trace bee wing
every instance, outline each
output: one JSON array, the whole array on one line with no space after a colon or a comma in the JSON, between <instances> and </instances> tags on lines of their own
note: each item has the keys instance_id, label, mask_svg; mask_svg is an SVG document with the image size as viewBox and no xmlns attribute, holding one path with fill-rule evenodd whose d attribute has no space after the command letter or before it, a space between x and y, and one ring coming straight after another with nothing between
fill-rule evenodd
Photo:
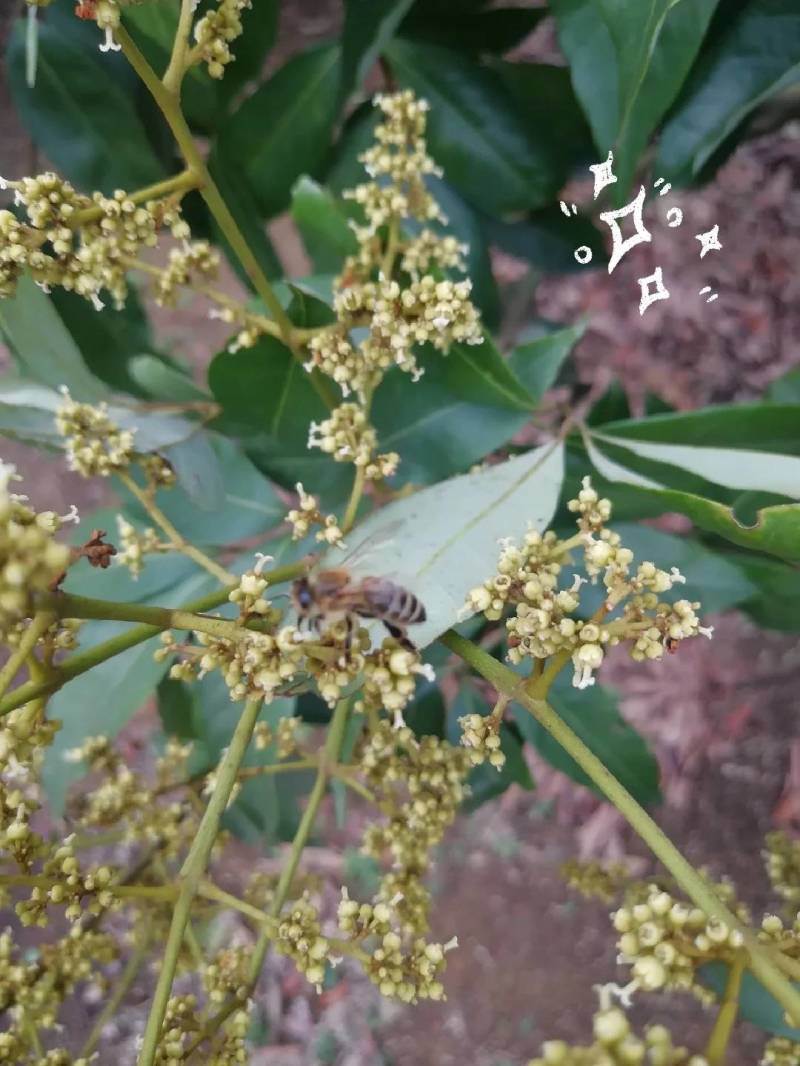
<instances>
[{"instance_id":1,"label":"bee wing","mask_svg":"<svg viewBox=\"0 0 800 1066\"><path fill-rule=\"evenodd\" d=\"M400 525L399 521L387 523L380 528L349 547L344 556L337 556L331 559L332 565L335 559L336 566L346 569L354 573L364 574L382 570L377 557L381 551L394 543L395 534Z\"/></svg>"}]
</instances>

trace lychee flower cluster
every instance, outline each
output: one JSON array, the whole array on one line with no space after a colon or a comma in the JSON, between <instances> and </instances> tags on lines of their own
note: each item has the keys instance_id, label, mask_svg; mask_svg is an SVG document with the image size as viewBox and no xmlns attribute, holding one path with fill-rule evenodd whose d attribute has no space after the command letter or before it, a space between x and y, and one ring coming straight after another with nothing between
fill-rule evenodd
<instances>
[{"instance_id":1,"label":"lychee flower cluster","mask_svg":"<svg viewBox=\"0 0 800 1066\"><path fill-rule=\"evenodd\" d=\"M178 290L190 286L195 277L215 278L218 272L220 261L219 253L205 240L185 242L181 248L174 248L170 250L166 267L158 273L155 288L156 301L162 306L171 307L176 306Z\"/></svg>"},{"instance_id":2,"label":"lychee flower cluster","mask_svg":"<svg viewBox=\"0 0 800 1066\"><path fill-rule=\"evenodd\" d=\"M197 51L201 60L207 64L208 73L212 78L219 79L223 77L225 66L234 60L229 44L242 34L241 12L245 9L251 7L251 0L220 0L217 8L209 10L196 24L194 30Z\"/></svg>"},{"instance_id":3,"label":"lychee flower cluster","mask_svg":"<svg viewBox=\"0 0 800 1066\"><path fill-rule=\"evenodd\" d=\"M403 724L402 711L412 699L416 688L416 677L421 676L431 681L435 679L431 665L423 663L419 652L399 645L394 638L386 638L382 644L364 657L363 668L363 704L376 710L383 708L394 716L395 727L399 729Z\"/></svg>"},{"instance_id":4,"label":"lychee flower cluster","mask_svg":"<svg viewBox=\"0 0 800 1066\"><path fill-rule=\"evenodd\" d=\"M659 659L668 651L674 651L682 640L701 634L710 638L713 629L702 626L696 613L701 604L682 599L672 603L662 602L658 596L685 580L676 567L667 572L646 561L632 572L633 552L621 545L619 535L604 527L611 516L611 501L600 499L587 476L578 497L567 504L577 515L578 535L561 541L552 530L541 534L531 528L518 548L511 539L503 540L496 574L469 592L462 616L481 611L489 621L501 618L507 608L513 607L516 613L506 621L510 661L518 664L528 658L542 660L558 654L571 657L574 669L573 686L582 689L593 684L608 647L627 643L633 660ZM588 621L579 617L582 586L587 581L576 574L568 588L560 588L562 572L571 561L571 552L582 550L585 570L592 584L601 579L607 592L601 611Z\"/></svg>"},{"instance_id":5,"label":"lychee flower cluster","mask_svg":"<svg viewBox=\"0 0 800 1066\"><path fill-rule=\"evenodd\" d=\"M207 964L203 972L203 985L210 1002L219 1005L232 995L244 1001L248 980L248 971L251 954L250 948L240 947L227 947L218 952L211 962Z\"/></svg>"},{"instance_id":6,"label":"lychee flower cluster","mask_svg":"<svg viewBox=\"0 0 800 1066\"><path fill-rule=\"evenodd\" d=\"M462 731L461 743L467 748L473 765L479 765L486 762L500 771L505 764L506 758L501 748L501 740L499 732L500 720L492 715L482 715L473 713L457 719Z\"/></svg>"},{"instance_id":7,"label":"lychee flower cluster","mask_svg":"<svg viewBox=\"0 0 800 1066\"><path fill-rule=\"evenodd\" d=\"M98 968L115 960L119 952L114 939L110 934L83 929L76 924L64 938L40 946L37 958L31 958L31 952L16 944L9 929L0 932L0 1011L4 1012L4 1030L0 1035L0 1062L25 1063L29 1060L19 1053L23 1047L29 1047L29 1033L24 1020L35 1018L39 1029L52 1029L57 1025L59 1010L65 998L74 991L78 984L96 975ZM37 1058L37 1064L47 1060Z\"/></svg>"},{"instance_id":8,"label":"lychee flower cluster","mask_svg":"<svg viewBox=\"0 0 800 1066\"><path fill-rule=\"evenodd\" d=\"M103 865L97 866L84 873L73 848L71 838L67 838L59 847L55 848L42 865L41 876L48 881L46 885L35 885L31 888L29 897L16 903L15 911L22 925L47 926L50 918L49 909L55 906L64 908L64 914L68 921L76 922L84 912L97 916L114 905L115 898L110 888L115 874L110 867Z\"/></svg>"},{"instance_id":9,"label":"lychee flower cluster","mask_svg":"<svg viewBox=\"0 0 800 1066\"><path fill-rule=\"evenodd\" d=\"M100 293L104 289L110 293L117 307L123 306L127 293L126 273L130 260L144 248L156 246L160 227L169 226L175 235L186 238L188 227L180 216L178 199L173 195L162 200L150 199L142 204L123 190L116 190L110 197L98 192L89 197L77 192L70 183L53 172L46 172L35 177L25 177L18 181L2 181L2 188L13 188L16 204L25 208L27 218L21 221L10 211L0 211L0 296L13 296L19 277L26 271L46 291L53 287L62 287L87 299L99 310L104 306ZM106 0L100 0L96 8L116 14L105 28L110 36L119 20L118 10Z\"/></svg>"},{"instance_id":10,"label":"lychee flower cluster","mask_svg":"<svg viewBox=\"0 0 800 1066\"><path fill-rule=\"evenodd\" d=\"M789 904L795 906L800 905L800 841L794 840L783 831L773 831L766 836L764 856L767 873L773 888L778 895Z\"/></svg>"},{"instance_id":11,"label":"lychee flower cluster","mask_svg":"<svg viewBox=\"0 0 800 1066\"><path fill-rule=\"evenodd\" d=\"M547 1041L542 1047L540 1056L529 1061L528 1066L633 1066L709 1066L703 1055L692 1054L686 1047L675 1046L669 1030L664 1025L649 1025L641 1036L637 1036L623 1010L605 1003L595 1014L593 1020L593 1043L589 1046L570 1045L561 1040ZM607 990L603 987L600 991L602 1000Z\"/></svg>"},{"instance_id":12,"label":"lychee flower cluster","mask_svg":"<svg viewBox=\"0 0 800 1066\"><path fill-rule=\"evenodd\" d=\"M800 1061L800 1043L784 1037L772 1037L765 1046L758 1066L796 1066Z\"/></svg>"},{"instance_id":13,"label":"lychee flower cluster","mask_svg":"<svg viewBox=\"0 0 800 1066\"><path fill-rule=\"evenodd\" d=\"M286 912L281 917L274 943L277 951L291 958L297 968L320 993L325 973L325 960L329 957L330 949L329 939L322 935L319 912L306 892L301 898L288 905Z\"/></svg>"},{"instance_id":14,"label":"lychee flower cluster","mask_svg":"<svg viewBox=\"0 0 800 1066\"><path fill-rule=\"evenodd\" d=\"M65 386L62 390L64 398L56 413L56 427L65 440L64 447L69 468L88 478L96 476L107 477L129 467L134 455L134 432L120 428L109 416L106 403L91 405L73 400Z\"/></svg>"},{"instance_id":15,"label":"lychee flower cluster","mask_svg":"<svg viewBox=\"0 0 800 1066\"><path fill-rule=\"evenodd\" d=\"M582 861L571 859L563 863L560 869L561 877L569 887L577 891L586 898L595 898L609 904L631 880L625 865L620 864L611 864L606 866L596 861Z\"/></svg>"},{"instance_id":16,"label":"lychee flower cluster","mask_svg":"<svg viewBox=\"0 0 800 1066\"><path fill-rule=\"evenodd\" d=\"M270 602L263 594L269 583L268 576L263 575L263 567L272 561L271 557L258 552L258 558L255 566L241 575L238 585L230 592L228 597L229 601L237 605L240 613L240 618L245 620L253 616L263 617L269 613L271 606Z\"/></svg>"},{"instance_id":17,"label":"lychee flower cluster","mask_svg":"<svg viewBox=\"0 0 800 1066\"><path fill-rule=\"evenodd\" d=\"M38 513L28 505L27 498L10 491L10 486L16 478L14 467L0 462L0 639L6 642L21 621L32 616L35 610L34 601L37 593L46 593L55 585L70 561L70 551L67 546L56 541L53 536L65 522L73 519L72 515L61 517L50 511Z\"/></svg>"},{"instance_id":18,"label":"lychee flower cluster","mask_svg":"<svg viewBox=\"0 0 800 1066\"><path fill-rule=\"evenodd\" d=\"M252 742L256 750L264 750L274 743L278 760L290 759L297 752L302 733L300 719L294 716L281 716L277 722L274 730L268 722L260 721L256 724L253 734Z\"/></svg>"},{"instance_id":19,"label":"lychee flower cluster","mask_svg":"<svg viewBox=\"0 0 800 1066\"><path fill-rule=\"evenodd\" d=\"M286 520L292 528L292 540L301 540L307 535L315 525L321 527L316 533L315 539L323 544L344 546L343 540L344 536L335 514L324 515L319 508L318 499L305 491L304 486L298 482L296 488L299 497L298 506L287 513Z\"/></svg>"},{"instance_id":20,"label":"lychee flower cluster","mask_svg":"<svg viewBox=\"0 0 800 1066\"><path fill-rule=\"evenodd\" d=\"M702 910L682 901L655 885L650 885L639 900L623 906L612 915L612 922L618 934L619 961L630 965L633 983L644 992L663 989L688 991L704 1002L713 1002L714 996L696 977L697 968L705 962L716 959L730 962L743 943L743 936L738 928L731 928L717 918L710 917ZM727 899L737 917L746 922L749 917L746 907L736 902L730 886L724 883L714 886L717 894Z\"/></svg>"},{"instance_id":21,"label":"lychee flower cluster","mask_svg":"<svg viewBox=\"0 0 800 1066\"><path fill-rule=\"evenodd\" d=\"M118 564L127 567L134 579L138 579L144 567L145 556L166 550L166 546L162 543L158 534L151 526L140 532L120 514L116 518L118 529L118 548L116 558Z\"/></svg>"},{"instance_id":22,"label":"lychee flower cluster","mask_svg":"<svg viewBox=\"0 0 800 1066\"><path fill-rule=\"evenodd\" d=\"M396 471L400 458L396 452L376 455L377 433L369 423L366 411L355 403L343 403L333 410L330 417L319 424L312 422L309 431L308 448L318 447L338 462L349 462L364 470L365 480L376 480L392 476Z\"/></svg>"},{"instance_id":23,"label":"lychee flower cluster","mask_svg":"<svg viewBox=\"0 0 800 1066\"><path fill-rule=\"evenodd\" d=\"M171 1066L184 1061L186 1051L202 1027L202 1023L196 996L190 994L171 996L167 1004L155 1061L158 1066Z\"/></svg>"}]
</instances>

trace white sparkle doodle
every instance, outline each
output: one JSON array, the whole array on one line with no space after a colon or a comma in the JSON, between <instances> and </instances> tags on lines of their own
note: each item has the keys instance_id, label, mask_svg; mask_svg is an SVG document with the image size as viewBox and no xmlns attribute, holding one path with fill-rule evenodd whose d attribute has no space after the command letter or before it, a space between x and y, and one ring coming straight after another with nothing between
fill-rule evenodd
<instances>
[{"instance_id":1,"label":"white sparkle doodle","mask_svg":"<svg viewBox=\"0 0 800 1066\"><path fill-rule=\"evenodd\" d=\"M588 246L584 245L577 248L574 252L574 257L579 264L585 265L592 261L592 251Z\"/></svg>"},{"instance_id":2,"label":"white sparkle doodle","mask_svg":"<svg viewBox=\"0 0 800 1066\"><path fill-rule=\"evenodd\" d=\"M709 303L715 301L718 297L719 293L712 293L705 302ZM699 295L703 295L708 292L711 292L711 286L705 286L699 291Z\"/></svg>"},{"instance_id":3,"label":"white sparkle doodle","mask_svg":"<svg viewBox=\"0 0 800 1066\"><path fill-rule=\"evenodd\" d=\"M589 169L594 174L594 188L593 199L597 199L600 192L607 186L617 182L617 177L612 173L613 156L613 152L609 151L606 161L594 165L590 165Z\"/></svg>"},{"instance_id":4,"label":"white sparkle doodle","mask_svg":"<svg viewBox=\"0 0 800 1066\"><path fill-rule=\"evenodd\" d=\"M683 213L679 207L676 206L671 208L667 212L667 224L671 229L681 225L683 218Z\"/></svg>"},{"instance_id":5,"label":"white sparkle doodle","mask_svg":"<svg viewBox=\"0 0 800 1066\"><path fill-rule=\"evenodd\" d=\"M719 227L717 223L710 230L694 236L701 244L700 256L701 260L708 252L716 250L721 250L722 246L719 240Z\"/></svg>"},{"instance_id":6,"label":"white sparkle doodle","mask_svg":"<svg viewBox=\"0 0 800 1066\"><path fill-rule=\"evenodd\" d=\"M641 291L641 297L639 306L640 316L642 316L647 308L653 303L661 300L668 299L670 295L668 291L664 286L661 267L656 267L654 274L638 279L638 281Z\"/></svg>"},{"instance_id":7,"label":"white sparkle doodle","mask_svg":"<svg viewBox=\"0 0 800 1066\"><path fill-rule=\"evenodd\" d=\"M617 210L600 213L599 218L608 225L611 230L613 242L612 252L607 271L611 274L615 268L624 256L635 246L652 240L652 236L643 223L642 214L646 193L645 187L642 185L638 194L629 204ZM618 220L624 218L631 215L634 226L634 232L629 238L624 238Z\"/></svg>"},{"instance_id":8,"label":"white sparkle doodle","mask_svg":"<svg viewBox=\"0 0 800 1066\"><path fill-rule=\"evenodd\" d=\"M568 205L562 200L560 203L560 208L563 214L568 218L572 217L577 215L577 208L575 204Z\"/></svg>"}]
</instances>

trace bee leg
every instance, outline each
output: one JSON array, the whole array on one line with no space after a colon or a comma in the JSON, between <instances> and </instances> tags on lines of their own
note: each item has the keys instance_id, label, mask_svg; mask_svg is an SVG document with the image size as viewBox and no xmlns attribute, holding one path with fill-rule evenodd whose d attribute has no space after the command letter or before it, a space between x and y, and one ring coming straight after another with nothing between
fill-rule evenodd
<instances>
[{"instance_id":1,"label":"bee leg","mask_svg":"<svg viewBox=\"0 0 800 1066\"><path fill-rule=\"evenodd\" d=\"M402 627L383 619L383 624L390 634L393 637L399 642L401 646L408 650L413 652L417 650L416 646L408 637L405 631Z\"/></svg>"},{"instance_id":2,"label":"bee leg","mask_svg":"<svg viewBox=\"0 0 800 1066\"><path fill-rule=\"evenodd\" d=\"M345 637L343 653L339 660L340 666L345 666L350 658L355 627L354 619L351 614L347 614L344 619L345 623Z\"/></svg>"}]
</instances>

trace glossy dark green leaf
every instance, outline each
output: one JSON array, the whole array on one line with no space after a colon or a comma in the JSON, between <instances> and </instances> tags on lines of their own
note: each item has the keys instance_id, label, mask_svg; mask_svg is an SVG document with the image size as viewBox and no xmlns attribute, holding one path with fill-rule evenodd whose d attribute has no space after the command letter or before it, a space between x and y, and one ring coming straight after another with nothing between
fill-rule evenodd
<instances>
[{"instance_id":1,"label":"glossy dark green leaf","mask_svg":"<svg viewBox=\"0 0 800 1066\"><path fill-rule=\"evenodd\" d=\"M401 35L455 48L482 53L502 54L520 43L536 28L546 12L546 8L495 8L485 11L468 11L454 17L452 8L444 9L417 4L400 28Z\"/></svg>"},{"instance_id":2,"label":"glossy dark green leaf","mask_svg":"<svg viewBox=\"0 0 800 1066\"><path fill-rule=\"evenodd\" d=\"M262 271L269 280L282 276L283 268L267 235L254 193L239 163L227 157L217 141L212 147L208 160L209 171ZM229 262L245 285L252 289L252 282L215 219L212 215L209 221L212 239L224 249Z\"/></svg>"},{"instance_id":3,"label":"glossy dark green leaf","mask_svg":"<svg viewBox=\"0 0 800 1066\"><path fill-rule=\"evenodd\" d=\"M770 1034L800 1042L800 1029L787 1025L785 1019L785 1010L760 982L748 970L743 975L739 999L739 1011L740 1017ZM711 988L720 998L724 993L728 978L728 966L722 961L713 961L702 965L697 971L702 983ZM795 989L800 991L800 984L794 984Z\"/></svg>"},{"instance_id":4,"label":"glossy dark green leaf","mask_svg":"<svg viewBox=\"0 0 800 1066\"><path fill-rule=\"evenodd\" d=\"M342 82L341 91L343 98L348 97L354 88L360 85L373 64L391 39L412 4L412 0L344 0L345 15L342 39Z\"/></svg>"},{"instance_id":5,"label":"glossy dark green leaf","mask_svg":"<svg viewBox=\"0 0 800 1066\"><path fill-rule=\"evenodd\" d=\"M28 275L20 278L15 296L0 300L0 328L5 339L15 356L21 373L32 380L47 385L67 385L76 399L92 402L101 399L108 391L105 385L90 372L75 341L59 315L54 305Z\"/></svg>"},{"instance_id":6,"label":"glossy dark green leaf","mask_svg":"<svg viewBox=\"0 0 800 1066\"><path fill-rule=\"evenodd\" d=\"M289 488L299 481L307 485L309 491L320 492L327 500L338 499L348 491L351 473L346 464L336 463L317 449L309 450L307 443L310 422L325 419L327 412L312 386L307 373L280 342L265 336L253 348L240 351L234 355L224 352L216 356L209 367L208 384L223 410L219 429L244 438L248 452L259 467Z\"/></svg>"},{"instance_id":7,"label":"glossy dark green leaf","mask_svg":"<svg viewBox=\"0 0 800 1066\"><path fill-rule=\"evenodd\" d=\"M620 203L625 198L638 159L654 129L676 97L699 50L718 0L655 0L651 3L631 5L625 0L599 0L599 8L615 47L619 86L620 115L615 140L615 169L619 182L612 191Z\"/></svg>"},{"instance_id":8,"label":"glossy dark green leaf","mask_svg":"<svg viewBox=\"0 0 800 1066\"><path fill-rule=\"evenodd\" d=\"M748 0L732 10L728 18L718 25L718 35L698 62L662 134L655 165L658 172L675 180L690 181L697 176L712 154L754 108L770 96L800 81L800 10L795 0Z\"/></svg>"},{"instance_id":9,"label":"glossy dark green leaf","mask_svg":"<svg viewBox=\"0 0 800 1066\"><path fill-rule=\"evenodd\" d=\"M131 283L124 307L120 311L108 304L102 314L98 314L89 302L76 294L59 287L53 290L49 298L62 321L74 339L90 372L113 389L139 395L146 394L132 372L131 360L143 353L149 353L145 358L173 373L177 373L163 356L156 354L156 345L136 289Z\"/></svg>"},{"instance_id":10,"label":"glossy dark green leaf","mask_svg":"<svg viewBox=\"0 0 800 1066\"><path fill-rule=\"evenodd\" d=\"M594 0L551 0L550 6L556 18L559 44L568 61L573 87L591 127L596 146L600 152L605 152L614 142L618 128L620 110L617 59L613 41L602 15L599 3Z\"/></svg>"},{"instance_id":11,"label":"glossy dark green leaf","mask_svg":"<svg viewBox=\"0 0 800 1066\"><path fill-rule=\"evenodd\" d=\"M458 52L437 46L395 39L387 51L392 68L400 84L411 88L430 103L427 140L430 153L445 170L445 178L472 203L493 214L525 210L545 205L556 194L560 183L536 130L529 129L499 75Z\"/></svg>"},{"instance_id":12,"label":"glossy dark green leaf","mask_svg":"<svg viewBox=\"0 0 800 1066\"><path fill-rule=\"evenodd\" d=\"M308 254L315 269L321 273L341 271L343 259L357 251L357 242L343 209L331 193L304 174L292 189L291 214L300 231Z\"/></svg>"},{"instance_id":13,"label":"glossy dark green leaf","mask_svg":"<svg viewBox=\"0 0 800 1066\"><path fill-rule=\"evenodd\" d=\"M546 273L569 273L604 267L608 260L603 236L586 216L581 214L567 219L558 206L554 205L531 213L513 222L492 219L487 222L487 230L490 240L515 257L525 260ZM574 255L575 250L584 245L592 251L591 266L579 264Z\"/></svg>"},{"instance_id":14,"label":"glossy dark green leaf","mask_svg":"<svg viewBox=\"0 0 800 1066\"><path fill-rule=\"evenodd\" d=\"M160 3L126 5L122 11L123 23L152 68L161 76L167 68L178 25L179 5ZM193 128L206 132L215 128L223 113L219 82L209 77L204 64L190 67L184 78L181 91L181 100L184 113Z\"/></svg>"},{"instance_id":15,"label":"glossy dark green leaf","mask_svg":"<svg viewBox=\"0 0 800 1066\"><path fill-rule=\"evenodd\" d=\"M533 396L538 399L553 385L564 362L575 345L580 339L585 329L585 324L578 325L561 329L516 346L509 356L509 365Z\"/></svg>"},{"instance_id":16,"label":"glossy dark green leaf","mask_svg":"<svg viewBox=\"0 0 800 1066\"><path fill-rule=\"evenodd\" d=\"M752 403L746 404L710 406L689 412L658 415L638 420L634 419L607 423L603 426L603 433L620 438L676 444L729 448L738 448L745 444L748 449L800 456L800 404L784 403Z\"/></svg>"},{"instance_id":17,"label":"glossy dark green leaf","mask_svg":"<svg viewBox=\"0 0 800 1066\"><path fill-rule=\"evenodd\" d=\"M184 683L165 677L157 685L157 704L163 730L169 736L174 736L183 741L200 739L201 735L202 725L198 720L198 703L193 697L192 687Z\"/></svg>"},{"instance_id":18,"label":"glossy dark green leaf","mask_svg":"<svg viewBox=\"0 0 800 1066\"><path fill-rule=\"evenodd\" d=\"M420 699L415 700L413 704L405 710L404 715L407 724L417 737L430 736L444 737L445 733L446 708L441 691L434 687Z\"/></svg>"},{"instance_id":19,"label":"glossy dark green leaf","mask_svg":"<svg viewBox=\"0 0 800 1066\"><path fill-rule=\"evenodd\" d=\"M271 217L289 205L292 186L301 174L314 174L326 157L337 112L340 55L338 47L326 45L314 48L292 57L267 81L245 100L220 132L217 153L234 171L241 170L245 175L264 216Z\"/></svg>"},{"instance_id":20,"label":"glossy dark green leaf","mask_svg":"<svg viewBox=\"0 0 800 1066\"><path fill-rule=\"evenodd\" d=\"M130 95L115 79L99 51L88 51L44 21L39 28L39 52L36 85L30 89L25 80L24 31L19 23L14 28L7 53L9 82L15 104L24 124L34 141L60 173L84 191L100 190L108 194L118 187L132 189L159 181L165 174L151 147L145 130Z\"/></svg>"},{"instance_id":21,"label":"glossy dark green leaf","mask_svg":"<svg viewBox=\"0 0 800 1066\"><path fill-rule=\"evenodd\" d=\"M548 695L548 702L607 768L631 793L640 804L647 805L658 803L661 799L658 764L644 740L620 715L617 696L613 690L598 686L583 691L572 688L568 670L557 678ZM602 794L585 773L528 711L520 707L514 707L514 717L523 735L552 766L580 784Z\"/></svg>"},{"instance_id":22,"label":"glossy dark green leaf","mask_svg":"<svg viewBox=\"0 0 800 1066\"><path fill-rule=\"evenodd\" d=\"M428 353L419 358L427 371L416 384L407 374L396 370L387 376L374 397L372 413L381 449L399 452L401 459L400 480L426 484L465 470L507 441L532 418L533 400L526 405L517 402L515 392L494 381L486 368L477 369L471 362L462 361L462 352L472 359L481 349L455 346L447 357Z\"/></svg>"},{"instance_id":23,"label":"glossy dark green leaf","mask_svg":"<svg viewBox=\"0 0 800 1066\"><path fill-rule=\"evenodd\" d=\"M540 63L516 62L501 62L495 67L517 103L520 112L529 126L536 131L537 141L547 156L550 168L564 180L577 165L593 162L595 151L589 126L573 90L568 68Z\"/></svg>"}]
</instances>

